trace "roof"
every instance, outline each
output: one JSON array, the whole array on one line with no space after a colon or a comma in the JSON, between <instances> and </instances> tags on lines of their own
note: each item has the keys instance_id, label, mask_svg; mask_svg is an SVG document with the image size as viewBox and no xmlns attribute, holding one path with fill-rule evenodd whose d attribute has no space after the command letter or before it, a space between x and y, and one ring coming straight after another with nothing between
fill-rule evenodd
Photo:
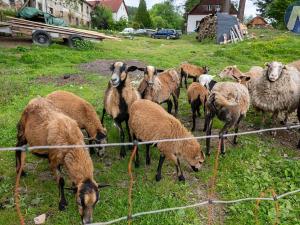
<instances>
[{"instance_id":1,"label":"roof","mask_svg":"<svg viewBox=\"0 0 300 225\"><path fill-rule=\"evenodd\" d=\"M256 24L259 20L260 23L259 24L263 23L264 24L268 24L268 23L264 18L260 16L257 16L255 17L250 21L247 23L247 25L252 24Z\"/></svg>"},{"instance_id":2,"label":"roof","mask_svg":"<svg viewBox=\"0 0 300 225\"><path fill-rule=\"evenodd\" d=\"M208 15L212 13L217 11L216 5L217 6L218 4L221 8L222 7L224 0L203 0L193 8L188 14L189 15ZM238 13L238 12L234 5L232 4L231 3L230 14L231 15L237 15ZM209 5L211 6L211 10L209 12L208 8L208 4Z\"/></svg>"},{"instance_id":3,"label":"roof","mask_svg":"<svg viewBox=\"0 0 300 225\"><path fill-rule=\"evenodd\" d=\"M119 8L121 7L122 3L124 3L126 11L127 11L127 15L128 13L127 7L126 5L124 1L125 0L90 0L92 1L88 1L94 8L97 5L102 5L107 7L111 9L114 13L118 12Z\"/></svg>"}]
</instances>

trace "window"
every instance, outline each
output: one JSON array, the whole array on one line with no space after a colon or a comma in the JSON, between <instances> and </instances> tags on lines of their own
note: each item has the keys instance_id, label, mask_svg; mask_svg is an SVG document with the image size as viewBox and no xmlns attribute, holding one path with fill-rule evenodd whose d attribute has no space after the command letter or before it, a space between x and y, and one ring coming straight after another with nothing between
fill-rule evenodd
<instances>
[{"instance_id":1,"label":"window","mask_svg":"<svg viewBox=\"0 0 300 225\"><path fill-rule=\"evenodd\" d=\"M208 5L208 11L211 11L212 9L211 5Z\"/></svg>"},{"instance_id":2,"label":"window","mask_svg":"<svg viewBox=\"0 0 300 225\"><path fill-rule=\"evenodd\" d=\"M87 5L86 10L87 14L89 14L89 7Z\"/></svg>"},{"instance_id":3,"label":"window","mask_svg":"<svg viewBox=\"0 0 300 225\"><path fill-rule=\"evenodd\" d=\"M52 14L53 16L54 12L53 8L51 8L50 6L49 10L50 14Z\"/></svg>"},{"instance_id":4,"label":"window","mask_svg":"<svg viewBox=\"0 0 300 225\"><path fill-rule=\"evenodd\" d=\"M220 5L216 5L216 11L219 12L221 11L221 6Z\"/></svg>"},{"instance_id":5,"label":"window","mask_svg":"<svg viewBox=\"0 0 300 225\"><path fill-rule=\"evenodd\" d=\"M79 26L79 20L76 16L76 20L75 18L76 22L76 25Z\"/></svg>"},{"instance_id":6,"label":"window","mask_svg":"<svg viewBox=\"0 0 300 225\"><path fill-rule=\"evenodd\" d=\"M83 2L81 5L81 13L83 13Z\"/></svg>"},{"instance_id":7,"label":"window","mask_svg":"<svg viewBox=\"0 0 300 225\"><path fill-rule=\"evenodd\" d=\"M38 2L38 9L42 11L43 10L43 6L42 3Z\"/></svg>"},{"instance_id":8,"label":"window","mask_svg":"<svg viewBox=\"0 0 300 225\"><path fill-rule=\"evenodd\" d=\"M63 11L60 11L60 17L63 17Z\"/></svg>"}]
</instances>

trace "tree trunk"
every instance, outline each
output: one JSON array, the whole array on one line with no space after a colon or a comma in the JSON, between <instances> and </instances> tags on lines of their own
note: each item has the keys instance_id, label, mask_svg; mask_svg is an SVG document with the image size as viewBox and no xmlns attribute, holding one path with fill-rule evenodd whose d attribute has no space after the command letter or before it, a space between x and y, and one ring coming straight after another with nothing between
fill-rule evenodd
<instances>
[{"instance_id":1,"label":"tree trunk","mask_svg":"<svg viewBox=\"0 0 300 225\"><path fill-rule=\"evenodd\" d=\"M223 7L222 8L224 9L221 11L229 14L231 5L231 0L224 0L223 3Z\"/></svg>"},{"instance_id":2,"label":"tree trunk","mask_svg":"<svg viewBox=\"0 0 300 225\"><path fill-rule=\"evenodd\" d=\"M241 21L239 22L243 22L244 18L244 14L246 2L246 0L240 0L239 4L238 15L238 19Z\"/></svg>"}]
</instances>

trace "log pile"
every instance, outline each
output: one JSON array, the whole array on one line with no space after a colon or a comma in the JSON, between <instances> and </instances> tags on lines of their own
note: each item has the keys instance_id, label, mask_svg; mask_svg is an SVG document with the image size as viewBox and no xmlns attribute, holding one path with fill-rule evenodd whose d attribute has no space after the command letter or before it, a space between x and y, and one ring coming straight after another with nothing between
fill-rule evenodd
<instances>
[{"instance_id":1,"label":"log pile","mask_svg":"<svg viewBox=\"0 0 300 225\"><path fill-rule=\"evenodd\" d=\"M198 34L197 36L197 40L201 42L205 39L214 39L216 38L217 20L217 16L215 15L208 15L201 20L197 29Z\"/></svg>"}]
</instances>

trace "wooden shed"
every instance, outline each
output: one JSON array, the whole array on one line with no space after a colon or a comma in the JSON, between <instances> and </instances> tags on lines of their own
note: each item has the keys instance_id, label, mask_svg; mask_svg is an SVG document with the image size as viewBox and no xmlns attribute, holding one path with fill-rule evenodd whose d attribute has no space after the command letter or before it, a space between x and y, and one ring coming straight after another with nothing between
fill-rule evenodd
<instances>
[{"instance_id":1,"label":"wooden shed","mask_svg":"<svg viewBox=\"0 0 300 225\"><path fill-rule=\"evenodd\" d=\"M250 28L263 28L270 27L270 26L266 20L262 17L260 16L256 16L256 17L251 20L251 21L247 23L247 27Z\"/></svg>"}]
</instances>

